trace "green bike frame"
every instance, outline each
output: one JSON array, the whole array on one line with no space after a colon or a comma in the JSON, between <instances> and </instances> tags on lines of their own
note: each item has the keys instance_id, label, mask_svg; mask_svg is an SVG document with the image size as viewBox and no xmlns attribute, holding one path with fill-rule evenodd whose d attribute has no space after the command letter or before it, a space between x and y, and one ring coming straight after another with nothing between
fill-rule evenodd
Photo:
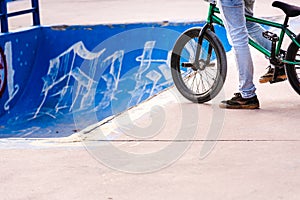
<instances>
[{"instance_id":1,"label":"green bike frame","mask_svg":"<svg viewBox=\"0 0 300 200\"><path fill-rule=\"evenodd\" d=\"M280 50L286 33L292 41L294 43L300 48L300 44L296 39L296 34L294 34L289 28L288 30L288 25L289 17L286 16L284 23L282 24L266 20L257 18L250 16L246 16L246 20L249 21L257 23L263 25L267 25L267 26L276 28L281 29L279 39L276 45L275 56L277 56L280 54ZM220 25L224 27L224 25L222 19L216 14L220 14L220 11L218 7L217 8L215 3L210 3L208 15L207 20L207 25L209 25L209 27L213 27L212 24L216 24ZM271 52L260 45L254 41L250 38L249 39L249 44L269 58L271 57L272 52ZM300 60L293 61L289 61L284 59L280 61L286 64L296 65L300 65Z\"/></svg>"}]
</instances>

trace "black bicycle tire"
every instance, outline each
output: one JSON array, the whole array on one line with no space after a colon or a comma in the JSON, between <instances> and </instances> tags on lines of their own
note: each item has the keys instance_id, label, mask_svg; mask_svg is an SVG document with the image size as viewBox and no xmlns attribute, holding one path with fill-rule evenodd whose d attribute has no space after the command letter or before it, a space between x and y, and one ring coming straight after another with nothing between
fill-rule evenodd
<instances>
[{"instance_id":1,"label":"black bicycle tire","mask_svg":"<svg viewBox=\"0 0 300 200\"><path fill-rule=\"evenodd\" d=\"M181 94L187 99L195 103L204 103L214 98L221 90L224 84L226 78L227 72L227 62L226 53L224 48L219 38L212 31L208 29L205 33L204 38L212 45L215 50L217 57L219 66L217 66L218 70L218 74L213 87L211 91L203 95L196 94L191 92L191 90L187 88L182 78L180 70L180 55L183 48L187 42L193 38L198 37L201 31L201 28L193 28L184 32L177 40L175 44L172 52L171 61L171 69L173 81L176 87Z\"/></svg>"},{"instance_id":2,"label":"black bicycle tire","mask_svg":"<svg viewBox=\"0 0 300 200\"><path fill-rule=\"evenodd\" d=\"M285 66L288 79L290 84L295 91L300 95L300 85L299 78L296 72L295 65L290 64L286 64ZM292 42L289 46L287 52L286 57L285 59L289 61L294 61L296 57L297 53L299 49L299 48L296 44ZM296 38L296 39L300 44L300 33Z\"/></svg>"},{"instance_id":3,"label":"black bicycle tire","mask_svg":"<svg viewBox=\"0 0 300 200\"><path fill-rule=\"evenodd\" d=\"M7 66L6 57L2 48L0 46L0 55L3 60L4 76L3 81L2 79L3 83L4 84L0 84L0 98L1 98L5 90L7 82Z\"/></svg>"}]
</instances>

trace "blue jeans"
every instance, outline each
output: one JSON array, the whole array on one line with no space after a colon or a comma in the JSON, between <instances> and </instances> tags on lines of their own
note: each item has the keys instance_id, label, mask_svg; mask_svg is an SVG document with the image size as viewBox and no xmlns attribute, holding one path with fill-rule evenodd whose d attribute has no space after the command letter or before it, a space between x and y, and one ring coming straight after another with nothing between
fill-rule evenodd
<instances>
[{"instance_id":1,"label":"blue jeans","mask_svg":"<svg viewBox=\"0 0 300 200\"><path fill-rule=\"evenodd\" d=\"M245 14L253 16L253 7L255 0L219 0L219 3L224 23L228 36L229 41L233 48L239 73L239 91L243 98L250 98L256 95L256 90L255 86L253 82L253 63L248 42L248 32L251 38L252 38L265 48L269 50L271 49L271 42L263 37L261 33L265 30L259 25L251 22L246 23Z\"/></svg>"}]
</instances>

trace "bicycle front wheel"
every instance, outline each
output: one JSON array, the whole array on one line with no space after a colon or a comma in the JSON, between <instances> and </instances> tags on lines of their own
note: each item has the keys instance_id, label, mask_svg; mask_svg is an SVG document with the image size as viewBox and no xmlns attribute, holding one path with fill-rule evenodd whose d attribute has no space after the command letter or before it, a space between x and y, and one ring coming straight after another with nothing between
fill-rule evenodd
<instances>
[{"instance_id":1,"label":"bicycle front wheel","mask_svg":"<svg viewBox=\"0 0 300 200\"><path fill-rule=\"evenodd\" d=\"M176 42L172 52L171 63L172 78L177 89L184 97L193 102L198 103L204 103L214 98L221 90L225 81L227 72L227 64L226 53L222 44L218 37L209 29L204 33L204 37L201 43L199 45L199 36L201 29L199 28L194 28L188 30L181 35ZM200 48L200 53L198 58L195 59L197 47Z\"/></svg>"},{"instance_id":2,"label":"bicycle front wheel","mask_svg":"<svg viewBox=\"0 0 300 200\"><path fill-rule=\"evenodd\" d=\"M286 64L286 71L288 78L290 84L295 91L300 95L300 65L298 65ZM295 43L291 43L287 51L286 58L286 60L294 62L300 62L300 52L299 48ZM296 38L297 41L300 42L300 33Z\"/></svg>"}]
</instances>

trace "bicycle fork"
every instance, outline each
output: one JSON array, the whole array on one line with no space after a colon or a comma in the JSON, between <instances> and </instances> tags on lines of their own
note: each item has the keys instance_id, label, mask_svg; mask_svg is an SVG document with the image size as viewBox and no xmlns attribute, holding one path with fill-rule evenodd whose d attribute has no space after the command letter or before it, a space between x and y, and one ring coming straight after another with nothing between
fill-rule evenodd
<instances>
[{"instance_id":1,"label":"bicycle fork","mask_svg":"<svg viewBox=\"0 0 300 200\"><path fill-rule=\"evenodd\" d=\"M202 71L205 67L206 66L209 65L211 56L212 54L212 47L210 43L209 44L208 50L205 62L203 64L204 66L200 66L200 62L199 62L201 50L202 48L202 44L204 37L205 32L209 29L213 31L214 31L213 26L211 26L211 24L206 23L202 29L201 30L199 34L197 46L196 51L194 64L196 68L197 69L201 69Z\"/></svg>"}]
</instances>

